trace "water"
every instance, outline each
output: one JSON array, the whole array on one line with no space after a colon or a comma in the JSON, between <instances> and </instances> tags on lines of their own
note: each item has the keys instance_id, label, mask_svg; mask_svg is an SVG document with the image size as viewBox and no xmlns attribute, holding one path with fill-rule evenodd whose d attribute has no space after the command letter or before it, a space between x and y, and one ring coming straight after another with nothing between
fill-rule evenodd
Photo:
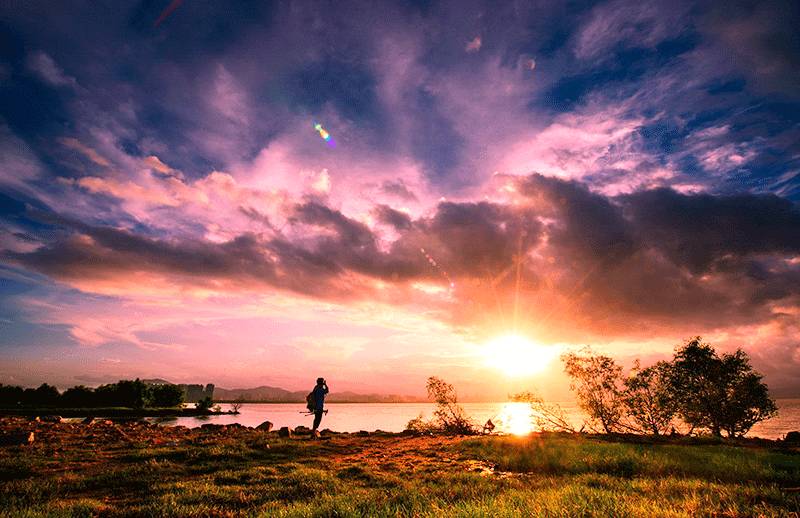
<instances>
[{"instance_id":1,"label":"water","mask_svg":"<svg viewBox=\"0 0 800 518\"><path fill-rule=\"evenodd\" d=\"M432 414L435 405L424 403L371 403L333 404L325 405L329 412L323 418L321 427L340 432L372 431L377 430L399 432L405 429L408 421L422 414L428 419ZM267 420L271 421L276 429L283 426L296 427L300 425L311 427L314 416L305 415L305 404L274 404L251 403L242 405L239 415L226 415L203 417L158 418L150 419L165 425L181 425L189 427L196 427L206 423L223 424L239 423L248 426L254 427ZM511 433L526 433L531 431L531 417L527 406L522 403L463 403L463 407L474 422L482 424L491 418L498 427L496 431ZM777 403L779 408L779 416L753 427L747 436L773 439L782 438L788 431L800 430L800 399L778 399ZM579 428L584 416L574 404L561 404L563 409L574 425ZM221 405L227 411L230 405Z\"/></svg>"}]
</instances>

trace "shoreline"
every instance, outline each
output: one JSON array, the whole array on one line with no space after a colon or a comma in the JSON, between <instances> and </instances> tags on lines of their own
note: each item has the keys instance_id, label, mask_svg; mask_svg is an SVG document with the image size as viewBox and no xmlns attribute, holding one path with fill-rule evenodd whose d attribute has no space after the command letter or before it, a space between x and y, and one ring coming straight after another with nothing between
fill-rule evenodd
<instances>
[{"instance_id":1,"label":"shoreline","mask_svg":"<svg viewBox=\"0 0 800 518\"><path fill-rule=\"evenodd\" d=\"M99 407L97 408L46 408L24 409L0 409L0 417L6 417L19 416L33 418L47 416L59 416L65 418L91 417L98 418L132 418L155 417L196 417L226 415L238 415L231 411L224 411L216 412L209 410L201 410L192 408L176 409L165 408L145 409L133 409L117 407Z\"/></svg>"}]
</instances>

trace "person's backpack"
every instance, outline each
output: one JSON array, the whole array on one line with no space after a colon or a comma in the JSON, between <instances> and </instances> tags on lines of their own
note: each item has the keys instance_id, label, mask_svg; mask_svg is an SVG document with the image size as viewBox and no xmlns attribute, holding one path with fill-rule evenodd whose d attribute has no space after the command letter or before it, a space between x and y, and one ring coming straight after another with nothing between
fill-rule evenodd
<instances>
[{"instance_id":1,"label":"person's backpack","mask_svg":"<svg viewBox=\"0 0 800 518\"><path fill-rule=\"evenodd\" d=\"M307 395L306 402L306 406L308 411L312 413L316 411L316 405L314 396L314 392L312 391Z\"/></svg>"}]
</instances>

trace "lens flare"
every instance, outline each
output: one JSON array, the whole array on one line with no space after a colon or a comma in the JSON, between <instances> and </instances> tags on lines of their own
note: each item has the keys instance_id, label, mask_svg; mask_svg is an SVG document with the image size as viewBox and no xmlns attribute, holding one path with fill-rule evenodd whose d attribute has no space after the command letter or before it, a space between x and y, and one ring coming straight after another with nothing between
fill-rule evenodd
<instances>
[{"instance_id":1,"label":"lens flare","mask_svg":"<svg viewBox=\"0 0 800 518\"><path fill-rule=\"evenodd\" d=\"M331 148L336 146L335 142L329 132L324 129L320 123L314 122L314 129L318 132L320 136Z\"/></svg>"},{"instance_id":2,"label":"lens flare","mask_svg":"<svg viewBox=\"0 0 800 518\"><path fill-rule=\"evenodd\" d=\"M420 248L420 251L430 264L439 271L442 276L447 280L450 290L453 290L455 288L455 284L450 276L438 263L424 248Z\"/></svg>"}]
</instances>

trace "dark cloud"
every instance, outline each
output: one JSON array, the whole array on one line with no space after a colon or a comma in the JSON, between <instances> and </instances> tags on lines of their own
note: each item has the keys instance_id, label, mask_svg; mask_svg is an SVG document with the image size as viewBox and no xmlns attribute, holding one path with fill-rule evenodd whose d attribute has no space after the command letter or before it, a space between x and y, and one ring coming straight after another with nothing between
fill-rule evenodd
<instances>
[{"instance_id":1,"label":"dark cloud","mask_svg":"<svg viewBox=\"0 0 800 518\"><path fill-rule=\"evenodd\" d=\"M800 20L800 4L790 0L773 0L758 2L733 2L725 6L714 4L708 15L708 22L701 26L719 45L726 56L737 64L740 70L758 90L770 93L779 93L794 99L800 97L800 78L797 73L800 63L800 35L797 30Z\"/></svg>"},{"instance_id":2,"label":"dark cloud","mask_svg":"<svg viewBox=\"0 0 800 518\"><path fill-rule=\"evenodd\" d=\"M397 238L386 245L368 226L320 202L311 200L294 206L284 232L246 233L226 242L158 237L106 226L92 226L45 212L29 213L39 224L30 231L43 245L30 252L5 252L2 260L88 290L94 285L115 286L120 293L135 292L144 281L170 288L233 291L285 291L326 300L384 300L399 305L412 304L464 328L502 323L517 302L522 323L542 327L545 340L586 340L593 336L652 336L656 331L689 335L745 325L762 325L775 319L777 308L800 305L799 225L797 205L775 196L752 195L724 196L682 194L665 188L610 198L593 192L580 183L532 175L518 179L519 204L441 202L432 214L414 219L385 205L373 208L374 217L394 228ZM447 289L451 278L457 286L448 299L419 292L411 287L420 281ZM431 266L422 250L438 263ZM384 289L377 290L375 280L383 281Z\"/></svg>"},{"instance_id":3,"label":"dark cloud","mask_svg":"<svg viewBox=\"0 0 800 518\"><path fill-rule=\"evenodd\" d=\"M418 199L416 195L408 188L403 180L398 178L396 181L387 180L383 182L380 188L381 192L397 197L405 201L417 201Z\"/></svg>"},{"instance_id":4,"label":"dark cloud","mask_svg":"<svg viewBox=\"0 0 800 518\"><path fill-rule=\"evenodd\" d=\"M412 219L408 214L398 211L386 205L376 205L372 212L378 220L383 223L392 226L398 231L410 229L412 225Z\"/></svg>"},{"instance_id":5,"label":"dark cloud","mask_svg":"<svg viewBox=\"0 0 800 518\"><path fill-rule=\"evenodd\" d=\"M622 203L628 216L635 224L641 240L649 245L662 251L675 263L697 274L708 272L723 261L738 260L760 254L784 256L800 253L800 210L795 203L774 195L751 195L717 196L707 194L683 195L667 188L636 193L622 198Z\"/></svg>"}]
</instances>

